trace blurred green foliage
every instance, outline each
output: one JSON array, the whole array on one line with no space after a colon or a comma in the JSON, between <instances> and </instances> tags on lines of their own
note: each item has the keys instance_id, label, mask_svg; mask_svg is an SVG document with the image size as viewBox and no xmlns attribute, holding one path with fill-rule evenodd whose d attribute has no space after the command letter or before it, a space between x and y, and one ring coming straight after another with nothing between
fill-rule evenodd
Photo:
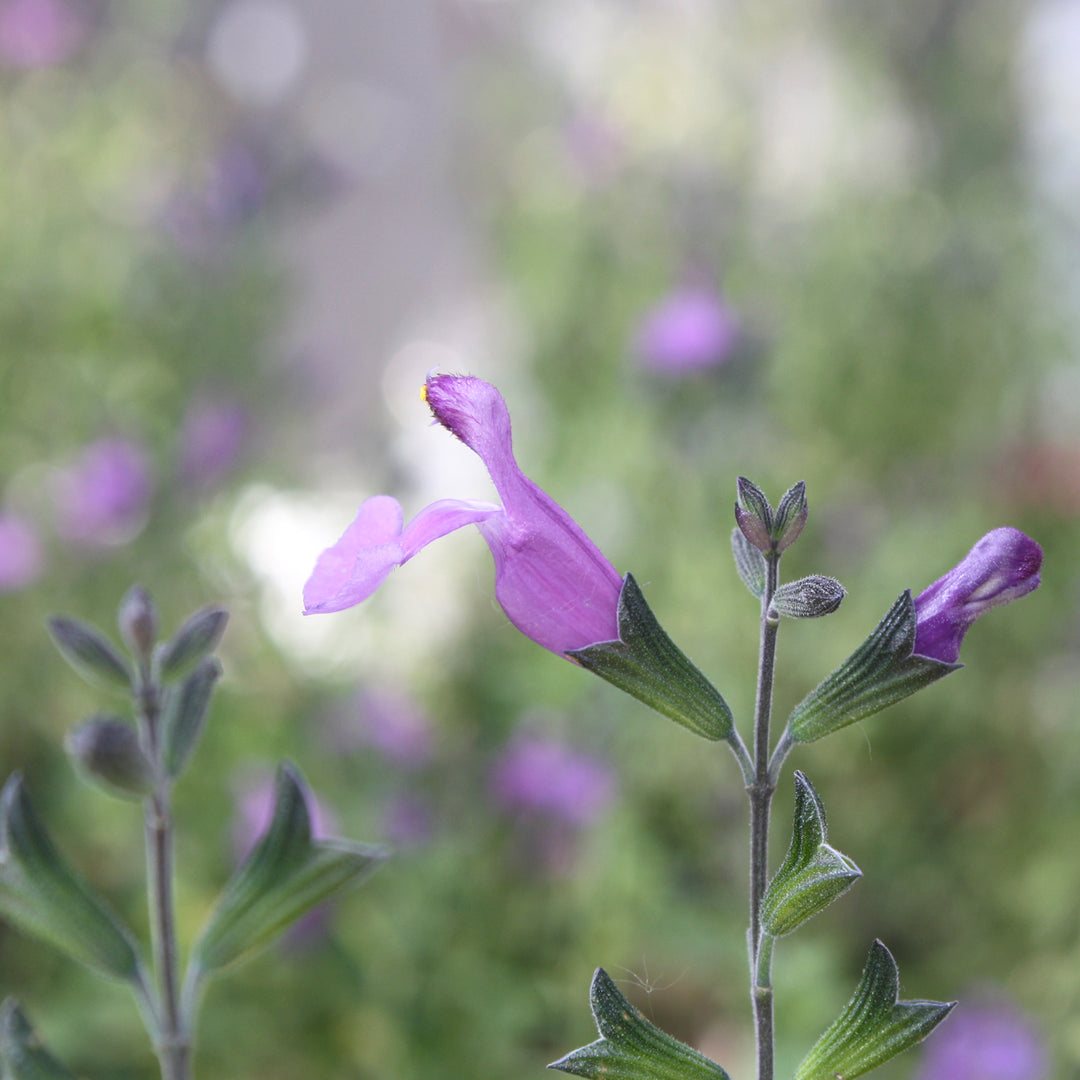
<instances>
[{"instance_id":1,"label":"blurred green foliage","mask_svg":"<svg viewBox=\"0 0 1080 1080\"><path fill-rule=\"evenodd\" d=\"M735 476L747 474L774 498L799 478L807 481L811 518L784 570L838 576L849 596L828 623L784 625L780 646L778 719L860 642L901 591L934 581L992 526L1014 523L1045 545L1044 586L1029 599L978 624L963 647L966 669L879 717L796 753L829 811L830 836L866 873L847 897L776 951L779 1075L787 1075L850 995L871 939L882 937L899 961L905 995L949 999L984 981L1004 988L1050 1038L1062 1076L1080 1071L1076 827L1080 807L1075 532L1080 447L1047 435L1040 410L1050 377L1070 353L1026 193L1010 64L1023 4L854 5L837 1L760 13L725 8L720 27L746 55L709 71L721 116L700 138L669 145L616 94L596 108L616 129L615 165L580 173L562 134L584 105L529 53L525 19L507 4L498 51L474 43L457 76L463 107L457 176L530 347L500 375L529 455L520 461L640 583L664 628L721 688L744 729L753 703L757 610L735 575L728 549ZM430 720L430 753L408 764L372 745L357 677L305 667L265 619L267 591L229 531L252 486L317 490L319 463L287 456L319 419L275 364L284 288L267 244L289 201L241 220L201 219L193 245L189 208L235 120L191 57L181 12L167 5L142 18L118 6L79 53L62 66L0 72L0 482L5 506L34 522L45 547L45 572L30 585L0 595L0 763L23 770L36 806L64 850L142 931L140 825L129 807L77 784L59 746L63 733L103 703L54 656L42 623L55 610L107 625L131 581L149 587L171 628L198 603L220 602L234 612L221 654L227 672L193 770L177 793L180 926L190 942L229 871L240 781L285 756L298 760L343 836L399 843L399 855L371 884L332 909L322 927L222 979L205 1001L197 1076L425 1080L541 1075L543 1065L593 1038L586 997L592 968L602 964L655 1023L745 1076L752 1056L745 968L745 808L737 770L723 746L711 747L511 632L492 602L483 553L455 570L470 585L466 629L400 688ZM880 90L915 130L893 175L871 183L872 151L799 198L785 198L762 165L770 78L805 37L849 73L872 110ZM17 993L56 1056L94 1080L151 1075L153 1064L127 997L0 926L0 990ZM155 480L142 525L120 545L80 547L56 532L55 479L89 441L118 433L145 446ZM523 728L607 760L618 783L604 815L581 829L504 811L490 779L503 750ZM742 340L725 365L680 379L643 370L633 352L634 327L687 268L705 267L741 319ZM211 488L178 478L184 414L197 393L234 397L251 419L248 454ZM618 74L629 85L670 40L631 35L665 6L627 14ZM365 671L379 670L379 635L395 615L377 600L340 628L376 627ZM791 773L777 796L775 858L787 847ZM885 1080L913 1075L911 1054L875 1073ZM391 456L362 468L393 478Z\"/></svg>"}]
</instances>

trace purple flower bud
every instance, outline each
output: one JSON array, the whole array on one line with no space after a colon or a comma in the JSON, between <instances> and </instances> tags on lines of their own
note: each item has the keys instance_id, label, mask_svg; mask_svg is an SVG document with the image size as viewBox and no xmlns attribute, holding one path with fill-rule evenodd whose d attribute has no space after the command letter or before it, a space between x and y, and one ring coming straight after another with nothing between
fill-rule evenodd
<instances>
[{"instance_id":1,"label":"purple flower bud","mask_svg":"<svg viewBox=\"0 0 1080 1080\"><path fill-rule=\"evenodd\" d=\"M124 542L132 538L142 526L151 491L150 468L141 445L127 439L103 438L86 446L77 461L60 476L55 490L59 530L68 540L89 545L108 545Z\"/></svg>"},{"instance_id":2,"label":"purple flower bud","mask_svg":"<svg viewBox=\"0 0 1080 1080\"><path fill-rule=\"evenodd\" d=\"M390 496L368 498L341 539L321 555L304 589L305 614L328 613L356 605L372 594L393 568L406 562L430 542L466 524L476 524L489 545L495 562L495 595L509 619L524 635L558 654L618 638L617 610L623 579L570 516L519 469L513 455L509 412L496 387L474 377L439 375L428 378L423 394L438 421L484 460L503 505L463 500L442 500L423 509L403 530L401 506Z\"/></svg>"},{"instance_id":3,"label":"purple flower bud","mask_svg":"<svg viewBox=\"0 0 1080 1080\"><path fill-rule=\"evenodd\" d=\"M40 575L43 564L43 557L39 541L34 531L22 517L10 512L0 512L0 592L16 591L29 585Z\"/></svg>"},{"instance_id":4,"label":"purple flower bud","mask_svg":"<svg viewBox=\"0 0 1080 1080\"><path fill-rule=\"evenodd\" d=\"M963 636L971 624L988 610L1026 595L1039 585L1043 554L1041 546L1014 527L1002 527L993 530L980 539L960 563L921 593L915 600L916 630L914 653L947 663L957 662Z\"/></svg>"},{"instance_id":5,"label":"purple flower bud","mask_svg":"<svg viewBox=\"0 0 1080 1080\"><path fill-rule=\"evenodd\" d=\"M684 288L671 293L645 315L638 333L636 350L644 366L659 372L678 375L720 365L727 361L739 337L739 326L735 316L714 291L702 288Z\"/></svg>"},{"instance_id":6,"label":"purple flower bud","mask_svg":"<svg viewBox=\"0 0 1080 1080\"><path fill-rule=\"evenodd\" d=\"M963 1005L927 1040L921 1068L916 1080L1047 1080L1050 1074L1048 1055L1042 1040L1030 1024L1010 1002Z\"/></svg>"},{"instance_id":7,"label":"purple flower bud","mask_svg":"<svg viewBox=\"0 0 1080 1080\"><path fill-rule=\"evenodd\" d=\"M580 753L560 742L532 736L521 736L509 744L496 764L492 779L492 790L498 802L508 811L546 816L572 826L584 826L596 819L608 806L614 796L614 781L610 770L603 761Z\"/></svg>"}]
</instances>

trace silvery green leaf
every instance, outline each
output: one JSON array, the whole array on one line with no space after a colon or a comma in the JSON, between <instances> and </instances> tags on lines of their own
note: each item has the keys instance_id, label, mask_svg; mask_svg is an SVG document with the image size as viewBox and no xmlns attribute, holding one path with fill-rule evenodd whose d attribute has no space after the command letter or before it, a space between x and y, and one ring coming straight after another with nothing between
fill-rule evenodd
<instances>
[{"instance_id":1,"label":"silvery green leaf","mask_svg":"<svg viewBox=\"0 0 1080 1080\"><path fill-rule=\"evenodd\" d=\"M597 968L590 989L590 1003L600 1039L569 1054L547 1067L595 1080L729 1080L728 1074L717 1064L654 1026L624 997L604 970Z\"/></svg>"},{"instance_id":2,"label":"silvery green leaf","mask_svg":"<svg viewBox=\"0 0 1080 1080\"><path fill-rule=\"evenodd\" d=\"M879 941L874 941L856 992L836 1021L827 1029L797 1069L794 1080L854 1080L922 1040L940 1023L956 1004L931 1001L899 1001L899 977L896 963L888 949Z\"/></svg>"},{"instance_id":3,"label":"silvery green leaf","mask_svg":"<svg viewBox=\"0 0 1080 1080\"><path fill-rule=\"evenodd\" d=\"M0 1007L0 1080L75 1080L75 1076L55 1059L47 1050L32 1027L15 998L9 996Z\"/></svg>"},{"instance_id":4,"label":"silvery green leaf","mask_svg":"<svg viewBox=\"0 0 1080 1080\"><path fill-rule=\"evenodd\" d=\"M214 687L221 674L221 666L214 657L204 657L184 679L169 686L166 691L162 711L162 765L167 775L174 778L181 774L196 746L201 735Z\"/></svg>"},{"instance_id":5,"label":"silvery green leaf","mask_svg":"<svg viewBox=\"0 0 1080 1080\"><path fill-rule=\"evenodd\" d=\"M313 840L302 777L293 765L282 765L277 774L275 811L269 828L233 875L193 950L191 965L196 978L238 962L271 942L300 916L331 895L364 879L383 862L388 854L382 848L341 840Z\"/></svg>"},{"instance_id":6,"label":"silvery green leaf","mask_svg":"<svg viewBox=\"0 0 1080 1080\"><path fill-rule=\"evenodd\" d=\"M130 669L126 660L100 631L86 623L66 616L51 616L47 621L48 629L59 651L74 669L94 683L102 682L130 689L132 678Z\"/></svg>"},{"instance_id":7,"label":"silvery green leaf","mask_svg":"<svg viewBox=\"0 0 1080 1080\"><path fill-rule=\"evenodd\" d=\"M223 634L229 617L228 612L220 607L211 606L199 610L187 619L170 640L159 647L158 666L162 678L169 679L178 677L215 649Z\"/></svg>"},{"instance_id":8,"label":"silvery green leaf","mask_svg":"<svg viewBox=\"0 0 1080 1080\"><path fill-rule=\"evenodd\" d=\"M781 500L775 512L771 532L778 553L781 553L797 540L802 531L808 516L808 508L805 493L805 482L800 481L787 491Z\"/></svg>"},{"instance_id":9,"label":"silvery green leaf","mask_svg":"<svg viewBox=\"0 0 1080 1080\"><path fill-rule=\"evenodd\" d=\"M780 585L772 597L771 608L780 615L792 618L815 618L830 614L838 609L845 594L843 586L834 578L822 575L811 575L800 579Z\"/></svg>"},{"instance_id":10,"label":"silvery green leaf","mask_svg":"<svg viewBox=\"0 0 1080 1080\"><path fill-rule=\"evenodd\" d=\"M778 937L791 932L825 908L841 895L862 875L854 862L828 845L824 808L813 787L803 773L795 771L796 794L792 840L786 857L769 886L762 903L762 926L766 933Z\"/></svg>"},{"instance_id":11,"label":"silvery green leaf","mask_svg":"<svg viewBox=\"0 0 1080 1080\"><path fill-rule=\"evenodd\" d=\"M796 707L788 721L788 730L795 741L810 742L872 715L961 667L913 654L916 629L916 615L910 591L905 591L863 644Z\"/></svg>"},{"instance_id":12,"label":"silvery green leaf","mask_svg":"<svg viewBox=\"0 0 1080 1080\"><path fill-rule=\"evenodd\" d=\"M747 540L742 531L737 528L732 531L732 549L737 570L741 579L753 595L760 599L764 592L766 584L767 571L765 559L761 551Z\"/></svg>"},{"instance_id":13,"label":"silvery green leaf","mask_svg":"<svg viewBox=\"0 0 1080 1080\"><path fill-rule=\"evenodd\" d=\"M733 731L733 716L723 697L672 641L653 615L632 575L626 574L620 595L618 607L619 640L595 644L566 653L585 667L624 691L706 739L715 740L727 738Z\"/></svg>"},{"instance_id":14,"label":"silvery green leaf","mask_svg":"<svg viewBox=\"0 0 1080 1080\"><path fill-rule=\"evenodd\" d=\"M135 941L129 930L57 851L31 805L19 774L11 776L0 793L0 911L24 930L47 941L72 958L107 977L143 986L144 970Z\"/></svg>"}]
</instances>

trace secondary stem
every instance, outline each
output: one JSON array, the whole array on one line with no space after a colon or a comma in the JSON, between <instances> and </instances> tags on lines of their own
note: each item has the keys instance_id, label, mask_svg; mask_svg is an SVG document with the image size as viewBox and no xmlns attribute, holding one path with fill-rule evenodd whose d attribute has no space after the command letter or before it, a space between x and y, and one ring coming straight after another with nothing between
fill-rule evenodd
<instances>
[{"instance_id":1,"label":"secondary stem","mask_svg":"<svg viewBox=\"0 0 1080 1080\"><path fill-rule=\"evenodd\" d=\"M761 906L768 882L768 850L770 810L775 781L769 770L770 750L770 728L778 620L768 612L777 586L779 555L767 556L767 579L762 597L761 620L761 638L754 731L754 781L747 789L750 802L750 924L749 940L751 985L757 1046L758 1080L773 1080L774 1062L773 1006L771 985L759 986L759 963L761 947Z\"/></svg>"}]
</instances>

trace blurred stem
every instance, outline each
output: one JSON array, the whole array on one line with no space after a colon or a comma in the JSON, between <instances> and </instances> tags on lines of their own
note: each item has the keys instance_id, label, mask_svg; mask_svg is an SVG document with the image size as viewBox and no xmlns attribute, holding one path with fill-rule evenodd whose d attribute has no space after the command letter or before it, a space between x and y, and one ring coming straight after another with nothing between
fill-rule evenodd
<instances>
[{"instance_id":1,"label":"blurred stem","mask_svg":"<svg viewBox=\"0 0 1080 1080\"><path fill-rule=\"evenodd\" d=\"M771 984L759 989L759 975L762 961L768 959L762 955L761 906L768 882L768 847L771 801L775 788L775 780L769 769L770 751L770 731L777 634L779 619L769 611L779 578L779 553L766 555L767 573L761 608L761 637L754 730L754 779L747 788L750 804L750 929L749 935L751 992L754 1011L758 1069L758 1080L773 1080L774 1060L773 1001Z\"/></svg>"},{"instance_id":2,"label":"blurred stem","mask_svg":"<svg viewBox=\"0 0 1080 1080\"><path fill-rule=\"evenodd\" d=\"M160 999L159 1026L154 1034L155 1050L160 1064L162 1080L189 1080L191 1039L180 1006L178 956L173 897L173 830L171 800L171 782L163 773L159 748L160 690L145 662L141 669L137 698L140 725L150 758L154 762L157 775L155 791L144 802L144 811L148 869L148 898L154 966Z\"/></svg>"}]
</instances>

